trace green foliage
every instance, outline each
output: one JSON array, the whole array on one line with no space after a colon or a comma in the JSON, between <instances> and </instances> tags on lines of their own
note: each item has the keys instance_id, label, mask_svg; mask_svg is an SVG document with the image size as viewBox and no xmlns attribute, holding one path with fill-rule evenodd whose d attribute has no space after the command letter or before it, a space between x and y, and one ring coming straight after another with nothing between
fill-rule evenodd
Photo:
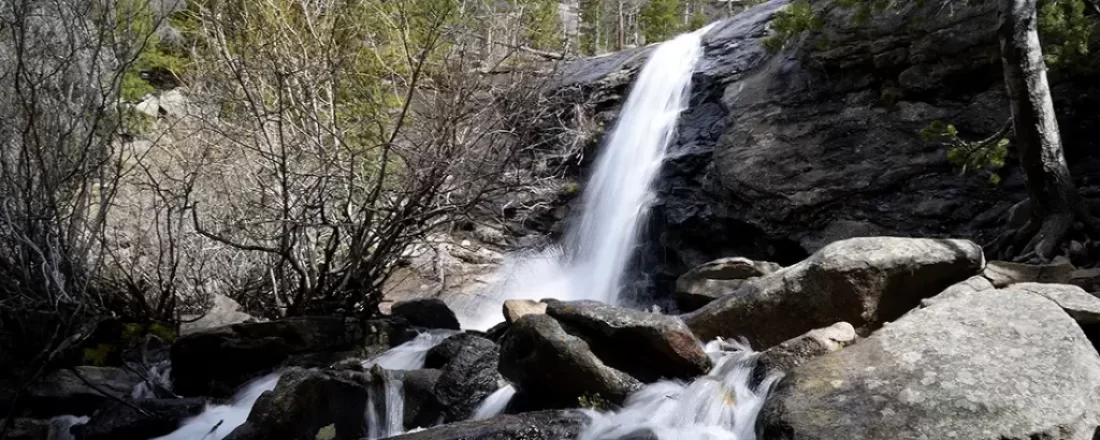
<instances>
[{"instance_id":1,"label":"green foliage","mask_svg":"<svg viewBox=\"0 0 1100 440\"><path fill-rule=\"evenodd\" d=\"M891 0L837 0L836 3L840 6L850 8L855 8L854 22L858 25L862 25L869 22L873 15L886 11L891 4Z\"/></svg>"},{"instance_id":2,"label":"green foliage","mask_svg":"<svg viewBox=\"0 0 1100 440\"><path fill-rule=\"evenodd\" d=\"M84 349L81 362L83 365L100 366L106 366L109 360L116 350L116 346L112 344L101 343L93 347Z\"/></svg>"},{"instance_id":3,"label":"green foliage","mask_svg":"<svg viewBox=\"0 0 1100 440\"><path fill-rule=\"evenodd\" d=\"M647 43L663 41L676 35L683 29L680 17L682 6L679 0L651 0L640 12L639 21Z\"/></svg>"},{"instance_id":4,"label":"green foliage","mask_svg":"<svg viewBox=\"0 0 1100 440\"><path fill-rule=\"evenodd\" d=\"M580 50L582 54L589 55L594 55L599 52L600 40L600 28L604 19L605 12L602 0L581 0L580 5L580 19L582 28L580 34Z\"/></svg>"},{"instance_id":5,"label":"green foliage","mask_svg":"<svg viewBox=\"0 0 1100 440\"><path fill-rule=\"evenodd\" d=\"M962 140L955 126L939 121L934 121L927 127L921 130L921 135L925 142L942 144L947 148L947 159L961 175L971 170L987 176L991 184L996 185L1000 183L1001 179L997 172L1004 167L1008 152L1009 140L1005 138L993 138L981 141L973 142Z\"/></svg>"},{"instance_id":6,"label":"green foliage","mask_svg":"<svg viewBox=\"0 0 1100 440\"><path fill-rule=\"evenodd\" d=\"M121 93L123 100L135 103L156 90L141 76L143 72L162 70L178 75L185 71L189 62L184 54L175 53L162 45L155 30L158 23L149 7L148 0L122 0L115 3L117 20L116 37L120 42L124 42L125 49L130 53L131 62L123 76L121 83Z\"/></svg>"},{"instance_id":7,"label":"green foliage","mask_svg":"<svg viewBox=\"0 0 1100 440\"><path fill-rule=\"evenodd\" d=\"M1089 43L1097 23L1096 18L1086 15L1087 5L1085 0L1042 0L1039 5L1038 14L1039 26L1045 59L1052 68L1069 70L1073 73L1096 68L1098 63L1095 57L1090 57Z\"/></svg>"},{"instance_id":8,"label":"green foliage","mask_svg":"<svg viewBox=\"0 0 1100 440\"><path fill-rule=\"evenodd\" d=\"M566 195L572 195L578 193L580 190L580 185L575 182L569 182L565 184L563 190Z\"/></svg>"},{"instance_id":9,"label":"green foliage","mask_svg":"<svg viewBox=\"0 0 1100 440\"><path fill-rule=\"evenodd\" d=\"M782 49L789 40L807 31L821 29L824 23L822 19L815 13L807 0L797 0L786 8L778 12L771 24L772 34L764 39L763 43L766 49L772 52L777 52Z\"/></svg>"},{"instance_id":10,"label":"green foliage","mask_svg":"<svg viewBox=\"0 0 1100 440\"><path fill-rule=\"evenodd\" d=\"M522 21L523 25L522 36L532 48L552 50L560 48L563 43L561 21L559 15L559 4L557 0L513 0L522 12Z\"/></svg>"},{"instance_id":11,"label":"green foliage","mask_svg":"<svg viewBox=\"0 0 1100 440\"><path fill-rule=\"evenodd\" d=\"M589 393L578 397L578 403L579 407L584 408L601 411L607 411L611 409L611 404L598 393Z\"/></svg>"}]
</instances>

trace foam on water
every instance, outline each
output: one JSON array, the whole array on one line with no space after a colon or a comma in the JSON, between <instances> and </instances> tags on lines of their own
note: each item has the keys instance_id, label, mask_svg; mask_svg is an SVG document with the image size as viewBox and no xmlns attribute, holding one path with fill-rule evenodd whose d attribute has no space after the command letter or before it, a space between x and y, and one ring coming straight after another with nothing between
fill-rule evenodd
<instances>
[{"instance_id":1,"label":"foam on water","mask_svg":"<svg viewBox=\"0 0 1100 440\"><path fill-rule=\"evenodd\" d=\"M464 327L483 330L500 321L500 307L504 300L554 298L562 300L591 299L614 305L620 303L621 279L632 256L641 227L655 198L653 184L666 157L668 147L675 135L679 115L688 104L694 68L702 54L702 37L709 27L683 35L655 47L636 80L616 124L599 155L592 175L584 188L581 217L568 229L564 246L512 257L500 274L500 279L483 298L465 302L456 308Z\"/></svg>"},{"instance_id":2,"label":"foam on water","mask_svg":"<svg viewBox=\"0 0 1100 440\"><path fill-rule=\"evenodd\" d=\"M633 433L650 431L660 440L755 440L755 422L770 389L780 377L776 375L767 377L756 387L751 387L751 376L759 355L743 343L717 340L707 344L706 350L715 362L715 366L708 375L691 382L663 381L648 385L629 397L619 411L605 413L587 411L592 421L579 436L579 440L615 440Z\"/></svg>"}]
</instances>

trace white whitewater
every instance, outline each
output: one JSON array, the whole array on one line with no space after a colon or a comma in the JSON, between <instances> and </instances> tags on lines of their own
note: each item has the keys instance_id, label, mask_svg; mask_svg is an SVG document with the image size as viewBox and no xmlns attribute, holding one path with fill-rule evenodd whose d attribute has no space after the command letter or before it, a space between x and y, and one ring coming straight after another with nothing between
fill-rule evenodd
<instances>
[{"instance_id":1,"label":"white whitewater","mask_svg":"<svg viewBox=\"0 0 1100 440\"><path fill-rule=\"evenodd\" d=\"M246 421L252 407L262 394L275 388L279 380L280 373L273 373L247 383L227 404L210 405L199 415L187 421L175 431L154 440L221 440ZM422 368L428 351L454 332L425 332L411 340L363 362L364 368L376 365L388 370L410 370ZM372 388L369 397L371 409L366 416L368 420L374 416L376 422L380 419L385 428L378 431L379 438L399 434L401 430L401 421L403 417L403 397L400 380L389 380L387 375L385 392L377 396ZM371 423L372 427L379 424Z\"/></svg>"},{"instance_id":2,"label":"white whitewater","mask_svg":"<svg viewBox=\"0 0 1100 440\"><path fill-rule=\"evenodd\" d=\"M471 419L474 420L480 420L490 418L502 414L505 410L517 391L513 386L509 384L499 389L485 398L485 400L479 405Z\"/></svg>"},{"instance_id":3,"label":"white whitewater","mask_svg":"<svg viewBox=\"0 0 1100 440\"><path fill-rule=\"evenodd\" d=\"M72 433L72 428L85 424L91 419L86 416L60 415L49 419L49 426L47 434L47 440L74 440L75 436Z\"/></svg>"},{"instance_id":4,"label":"white whitewater","mask_svg":"<svg viewBox=\"0 0 1100 440\"><path fill-rule=\"evenodd\" d=\"M707 344L706 350L715 362L715 366L708 375L689 383L674 381L662 381L648 385L629 397L620 411L605 413L589 411L591 422L579 436L579 440L613 440L642 431L650 431L660 440L755 440L755 421L772 386L779 379L778 375L765 378L756 388L751 387L751 376L759 355L743 343L717 340Z\"/></svg>"},{"instance_id":5,"label":"white whitewater","mask_svg":"<svg viewBox=\"0 0 1100 440\"><path fill-rule=\"evenodd\" d=\"M503 279L481 300L458 307L465 328L485 329L500 321L500 307L505 299L531 299L554 298L564 300L590 299L618 305L622 278L634 250L639 233L655 197L652 187L666 156L668 146L675 136L679 114L687 107L693 72L702 54L701 37L709 30L710 26L692 33L685 34L657 46L638 75L617 122L598 157L593 174L584 189L581 219L570 226L563 249L552 248L537 253L513 257L500 274Z\"/></svg>"}]
</instances>

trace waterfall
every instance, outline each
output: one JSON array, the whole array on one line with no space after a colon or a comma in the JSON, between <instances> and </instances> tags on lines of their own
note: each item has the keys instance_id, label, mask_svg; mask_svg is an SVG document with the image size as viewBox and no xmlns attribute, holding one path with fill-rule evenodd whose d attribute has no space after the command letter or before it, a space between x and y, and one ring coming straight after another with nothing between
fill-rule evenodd
<instances>
[{"instance_id":1,"label":"waterfall","mask_svg":"<svg viewBox=\"0 0 1100 440\"><path fill-rule=\"evenodd\" d=\"M390 370L382 370L381 384L368 388L368 396L366 414L368 440L374 440L398 435L404 433L404 402L403 383L401 379L394 377ZM422 360L419 366L423 366Z\"/></svg>"},{"instance_id":2,"label":"waterfall","mask_svg":"<svg viewBox=\"0 0 1100 440\"><path fill-rule=\"evenodd\" d=\"M641 227L655 198L653 184L665 159L668 147L675 136L679 115L688 104L694 68L702 54L702 38L710 26L663 43L654 48L636 79L617 121L597 159L593 173L584 188L581 217L570 225L563 247L512 257L502 270L501 279L485 297L457 307L465 328L484 329L500 321L499 312L503 300L521 298L530 299L555 298L564 300L591 299L615 305L620 302L621 280L634 251Z\"/></svg>"},{"instance_id":3,"label":"waterfall","mask_svg":"<svg viewBox=\"0 0 1100 440\"><path fill-rule=\"evenodd\" d=\"M199 415L184 422L182 426L173 432L155 440L221 440L245 422L254 404L263 393L274 389L279 382L280 373L273 373L247 383L226 404L210 405ZM364 368L376 365L388 370L412 370L422 368L428 351L454 332L448 331L433 331L419 334L416 338L391 349L363 362ZM369 398L367 420L373 428L376 424L369 421L372 417L381 421L386 427L382 430L388 434L383 437L400 433L403 414L403 401L402 384L399 379L390 380L386 371L385 386L381 396L376 396L377 392L372 389L368 393Z\"/></svg>"},{"instance_id":4,"label":"waterfall","mask_svg":"<svg viewBox=\"0 0 1100 440\"><path fill-rule=\"evenodd\" d=\"M502 414L505 410L517 391L511 384L502 387L493 393L486 397L484 401L479 405L471 419L474 420L480 420L490 418Z\"/></svg>"},{"instance_id":5,"label":"waterfall","mask_svg":"<svg viewBox=\"0 0 1100 440\"><path fill-rule=\"evenodd\" d=\"M755 422L767 395L779 376L771 375L754 387L751 378L759 354L751 350L746 343L717 340L707 344L706 351L716 363L708 375L689 383L678 381L661 381L646 386L629 397L619 411L605 413L588 411L591 420L577 440L612 440L637 435L641 438L652 438L639 433L649 432L659 440L755 440Z\"/></svg>"}]
</instances>

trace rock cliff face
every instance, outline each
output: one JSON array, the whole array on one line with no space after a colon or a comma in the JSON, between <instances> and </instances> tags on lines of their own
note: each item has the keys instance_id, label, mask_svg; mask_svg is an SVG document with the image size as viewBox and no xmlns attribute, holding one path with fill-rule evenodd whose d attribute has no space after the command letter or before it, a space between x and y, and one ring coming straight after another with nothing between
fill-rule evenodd
<instances>
[{"instance_id":1,"label":"rock cliff face","mask_svg":"<svg viewBox=\"0 0 1100 440\"><path fill-rule=\"evenodd\" d=\"M850 10L825 2L812 2L826 24L822 30L803 36L775 54L766 50L762 43L775 12L786 6L787 0L772 0L716 25L705 37L705 55L694 81L691 105L682 115L677 141L658 187L660 200L652 217L651 236L639 256L643 272L657 275L641 284L667 298L675 277L689 268L716 258L737 255L791 264L835 240L859 236L888 235L971 238L980 242L1004 228L1010 206L1025 198L1023 179L1012 159L1001 172L1003 183L992 186L984 175L957 175L947 160L945 148L925 142L918 132L937 119L955 124L963 137L980 138L995 132L1010 116L1002 88L995 30L998 15L991 1L947 10L915 2L861 24ZM563 69L559 96L575 105L566 112L588 111L594 120L609 119L649 51L648 47L577 62ZM1094 115L1100 101L1087 84L1055 84L1055 95L1072 172L1088 194L1088 180L1096 178L1096 161L1087 154L1100 128Z\"/></svg>"}]
</instances>

